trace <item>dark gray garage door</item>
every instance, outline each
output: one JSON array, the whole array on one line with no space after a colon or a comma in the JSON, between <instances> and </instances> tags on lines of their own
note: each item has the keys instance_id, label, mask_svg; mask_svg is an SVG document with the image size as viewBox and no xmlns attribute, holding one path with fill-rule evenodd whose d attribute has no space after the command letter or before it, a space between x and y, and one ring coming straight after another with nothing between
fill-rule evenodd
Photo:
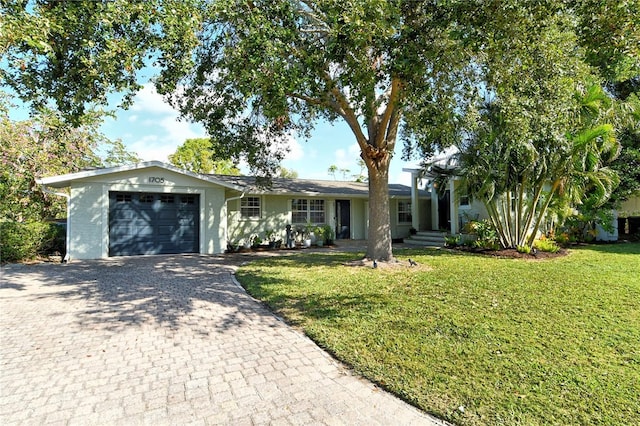
<instances>
[{"instance_id":1,"label":"dark gray garage door","mask_svg":"<svg viewBox=\"0 0 640 426\"><path fill-rule=\"evenodd\" d=\"M109 192L109 256L152 254L194 253L199 251L199 195L187 194Z\"/></svg>"}]
</instances>

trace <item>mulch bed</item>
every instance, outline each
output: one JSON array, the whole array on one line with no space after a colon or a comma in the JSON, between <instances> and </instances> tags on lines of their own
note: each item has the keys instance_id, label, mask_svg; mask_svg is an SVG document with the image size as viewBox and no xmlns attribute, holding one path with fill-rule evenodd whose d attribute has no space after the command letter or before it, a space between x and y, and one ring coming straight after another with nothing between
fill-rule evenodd
<instances>
[{"instance_id":1,"label":"mulch bed","mask_svg":"<svg viewBox=\"0 0 640 426\"><path fill-rule=\"evenodd\" d=\"M486 250L467 247L458 247L449 250L477 254L491 257L533 260L539 260L562 257L568 255L568 250L562 248L556 253L538 251L536 254L521 253L514 249Z\"/></svg>"}]
</instances>

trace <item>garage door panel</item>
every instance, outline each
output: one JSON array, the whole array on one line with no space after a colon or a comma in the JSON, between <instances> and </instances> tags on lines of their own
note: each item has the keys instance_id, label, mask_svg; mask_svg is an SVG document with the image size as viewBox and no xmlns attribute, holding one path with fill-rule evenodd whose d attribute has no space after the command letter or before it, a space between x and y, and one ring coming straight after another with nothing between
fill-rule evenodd
<instances>
[{"instance_id":1,"label":"garage door panel","mask_svg":"<svg viewBox=\"0 0 640 426\"><path fill-rule=\"evenodd\" d=\"M153 226L149 225L144 225L140 226L136 226L135 229L135 234L134 236L143 240L148 237L153 237L154 233L154 229Z\"/></svg>"},{"instance_id":2,"label":"garage door panel","mask_svg":"<svg viewBox=\"0 0 640 426\"><path fill-rule=\"evenodd\" d=\"M158 219L161 220L167 220L174 221L176 220L178 216L178 212L174 210L162 209L158 212Z\"/></svg>"},{"instance_id":3,"label":"garage door panel","mask_svg":"<svg viewBox=\"0 0 640 426\"><path fill-rule=\"evenodd\" d=\"M175 227L173 226L160 226L158 227L159 235L164 237L169 236L173 236L175 233Z\"/></svg>"},{"instance_id":4,"label":"garage door panel","mask_svg":"<svg viewBox=\"0 0 640 426\"><path fill-rule=\"evenodd\" d=\"M188 253L199 252L199 195L147 193L140 194L121 192L110 192L109 231L109 256L127 255Z\"/></svg>"}]
</instances>

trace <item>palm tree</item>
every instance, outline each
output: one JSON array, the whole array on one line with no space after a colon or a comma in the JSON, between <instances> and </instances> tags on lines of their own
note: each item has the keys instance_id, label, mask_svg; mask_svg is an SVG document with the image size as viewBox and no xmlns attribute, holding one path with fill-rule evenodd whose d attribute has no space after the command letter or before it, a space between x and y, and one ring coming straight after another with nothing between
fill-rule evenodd
<instances>
[{"instance_id":1,"label":"palm tree","mask_svg":"<svg viewBox=\"0 0 640 426\"><path fill-rule=\"evenodd\" d=\"M448 168L435 168L435 172L447 177L456 176L462 181L461 189L472 198L482 201L503 247L531 246L554 198L565 197L574 205L583 202L588 193L590 203L598 204L606 201L618 182L617 174L604 166L617 155L619 148L612 125L601 122L610 100L600 87L592 86L580 97L576 127L581 130L559 137L540 135L536 138L513 137L520 134L506 118L499 101L486 102L479 111L479 125L460 145Z\"/></svg>"}]
</instances>

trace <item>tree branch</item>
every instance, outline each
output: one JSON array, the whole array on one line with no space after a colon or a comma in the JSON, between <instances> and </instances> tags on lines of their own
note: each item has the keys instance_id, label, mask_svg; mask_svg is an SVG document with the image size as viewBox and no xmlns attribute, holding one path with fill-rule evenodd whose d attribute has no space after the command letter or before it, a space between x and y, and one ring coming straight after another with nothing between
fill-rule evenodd
<instances>
[{"instance_id":1,"label":"tree branch","mask_svg":"<svg viewBox=\"0 0 640 426\"><path fill-rule=\"evenodd\" d=\"M376 131L376 140L372 142L376 148L384 148L388 142L388 136L395 133L398 129L394 130L389 127L393 116L396 115L396 125L399 121L399 118L396 113L396 109L402 88L402 83L400 79L396 77L393 77L391 83L390 92L388 96L388 102L384 113L378 125L378 128L384 131Z\"/></svg>"},{"instance_id":2,"label":"tree branch","mask_svg":"<svg viewBox=\"0 0 640 426\"><path fill-rule=\"evenodd\" d=\"M287 93L285 96L292 98L298 99L313 105L322 105L330 107L330 101L327 101L323 100L296 93Z\"/></svg>"},{"instance_id":3,"label":"tree branch","mask_svg":"<svg viewBox=\"0 0 640 426\"><path fill-rule=\"evenodd\" d=\"M363 153L366 152L367 143L367 139L362 130L356 115L345 96L337 87L335 82L331 77L326 69L322 74L322 78L327 85L328 92L333 96L333 107L336 112L343 117L356 137L358 143Z\"/></svg>"}]
</instances>

